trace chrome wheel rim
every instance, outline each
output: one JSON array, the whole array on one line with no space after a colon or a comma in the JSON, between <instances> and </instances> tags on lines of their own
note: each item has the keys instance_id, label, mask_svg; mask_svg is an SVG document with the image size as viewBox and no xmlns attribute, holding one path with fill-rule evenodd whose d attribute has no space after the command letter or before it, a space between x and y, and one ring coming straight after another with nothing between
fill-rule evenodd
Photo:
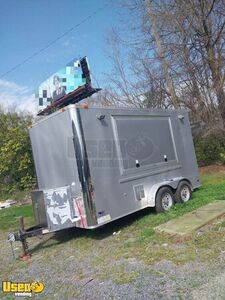
<instances>
[{"instance_id":1,"label":"chrome wheel rim","mask_svg":"<svg viewBox=\"0 0 225 300\"><path fill-rule=\"evenodd\" d=\"M173 203L173 200L171 195L169 194L171 193L165 193L162 198L162 207L164 210L168 210L172 207Z\"/></svg>"},{"instance_id":2,"label":"chrome wheel rim","mask_svg":"<svg viewBox=\"0 0 225 300\"><path fill-rule=\"evenodd\" d=\"M181 193L180 197L181 195L181 199L183 202L187 202L190 198L190 190L188 186L184 186L181 190Z\"/></svg>"}]
</instances>

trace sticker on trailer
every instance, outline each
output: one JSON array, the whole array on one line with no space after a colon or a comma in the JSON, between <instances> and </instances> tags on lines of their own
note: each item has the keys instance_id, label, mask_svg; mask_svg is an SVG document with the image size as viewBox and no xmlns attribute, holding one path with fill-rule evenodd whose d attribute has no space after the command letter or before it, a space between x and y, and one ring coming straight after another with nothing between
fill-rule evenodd
<instances>
[{"instance_id":1,"label":"sticker on trailer","mask_svg":"<svg viewBox=\"0 0 225 300\"><path fill-rule=\"evenodd\" d=\"M80 219L80 215L75 216L74 208L71 202L71 194L70 187L67 186L53 189L45 190L44 193L45 200L46 212L48 223L49 228L53 229L60 229L70 227L74 224L72 223Z\"/></svg>"}]
</instances>

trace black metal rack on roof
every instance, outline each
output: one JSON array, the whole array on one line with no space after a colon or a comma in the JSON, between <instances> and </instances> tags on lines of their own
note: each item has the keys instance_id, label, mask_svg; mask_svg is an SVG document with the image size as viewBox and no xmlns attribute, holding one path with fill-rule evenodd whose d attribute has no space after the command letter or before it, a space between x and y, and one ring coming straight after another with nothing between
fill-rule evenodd
<instances>
[{"instance_id":1,"label":"black metal rack on roof","mask_svg":"<svg viewBox=\"0 0 225 300\"><path fill-rule=\"evenodd\" d=\"M90 86L86 85L78 87L75 91L74 91L64 96L51 104L44 109L38 112L37 116L44 115L48 115L54 112L59 109L64 107L70 104L74 104L88 97L101 90L100 88L93 88Z\"/></svg>"},{"instance_id":2,"label":"black metal rack on roof","mask_svg":"<svg viewBox=\"0 0 225 300\"><path fill-rule=\"evenodd\" d=\"M39 116L44 115L48 115L54 112L59 109L64 107L68 105L77 103L86 98L100 91L102 89L98 88L93 88L91 82L91 78L87 60L86 56L80 60L80 64L82 69L82 71L86 79L86 84L82 86L80 86L75 90L73 92L69 93L57 100L53 102L45 108L43 110L39 111L37 115Z\"/></svg>"}]
</instances>

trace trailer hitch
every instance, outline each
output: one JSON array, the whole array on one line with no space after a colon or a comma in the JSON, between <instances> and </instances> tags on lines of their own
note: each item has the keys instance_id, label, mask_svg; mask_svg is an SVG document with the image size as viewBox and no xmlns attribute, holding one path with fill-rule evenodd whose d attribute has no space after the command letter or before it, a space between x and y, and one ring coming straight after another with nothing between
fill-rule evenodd
<instances>
[{"instance_id":1,"label":"trailer hitch","mask_svg":"<svg viewBox=\"0 0 225 300\"><path fill-rule=\"evenodd\" d=\"M39 226L34 226L29 228L25 230L24 223L24 219L22 216L20 219L20 227L19 231L14 233L10 233L8 236L8 241L10 242L12 253L15 260L15 253L13 247L13 242L18 241L20 241L22 245L22 252L20 256L20 259L26 261L24 260L28 260L31 256L31 255L28 251L29 248L27 240L28 237L31 237L44 234L42 232L43 228Z\"/></svg>"}]
</instances>

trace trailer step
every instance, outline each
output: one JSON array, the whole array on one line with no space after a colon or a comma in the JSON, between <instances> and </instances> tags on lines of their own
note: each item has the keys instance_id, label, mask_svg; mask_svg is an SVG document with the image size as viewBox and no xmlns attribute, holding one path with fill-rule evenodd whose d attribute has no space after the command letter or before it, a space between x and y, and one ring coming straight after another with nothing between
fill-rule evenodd
<instances>
[{"instance_id":1,"label":"trailer step","mask_svg":"<svg viewBox=\"0 0 225 300\"><path fill-rule=\"evenodd\" d=\"M192 236L192 234L202 227L210 223L214 220L224 215L225 213L225 200L217 200L204 206L192 212L186 214L182 216L171 220L154 228L155 232L163 233L184 238Z\"/></svg>"}]
</instances>

